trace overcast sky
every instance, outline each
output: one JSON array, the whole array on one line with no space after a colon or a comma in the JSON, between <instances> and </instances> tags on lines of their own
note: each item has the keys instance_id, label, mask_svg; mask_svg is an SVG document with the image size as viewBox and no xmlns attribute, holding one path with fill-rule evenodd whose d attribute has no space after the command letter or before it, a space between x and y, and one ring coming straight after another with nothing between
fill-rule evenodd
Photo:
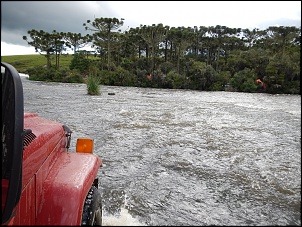
<instances>
[{"instance_id":1,"label":"overcast sky","mask_svg":"<svg viewBox=\"0 0 302 227\"><path fill-rule=\"evenodd\" d=\"M1 56L12 55L35 54L34 48L29 46L22 38L30 29L43 30L49 32L55 30L59 32L69 32L87 34L83 25L87 20L93 21L94 18L107 17L111 18L115 17L119 19L124 18L124 24L122 31L128 27L133 28L143 25L161 24L172 27L185 26L183 27L206 26L213 26L220 25L232 28L266 29L270 26L292 26L301 27L301 1L1 1Z\"/></svg>"}]
</instances>

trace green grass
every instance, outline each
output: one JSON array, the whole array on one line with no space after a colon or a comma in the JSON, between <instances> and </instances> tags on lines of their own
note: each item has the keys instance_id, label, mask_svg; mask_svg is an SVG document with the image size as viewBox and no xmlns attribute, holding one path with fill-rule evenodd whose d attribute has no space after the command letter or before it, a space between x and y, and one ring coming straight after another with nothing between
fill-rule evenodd
<instances>
[{"instance_id":1,"label":"green grass","mask_svg":"<svg viewBox=\"0 0 302 227\"><path fill-rule=\"evenodd\" d=\"M34 54L30 55L21 55L5 56L1 56L1 62L5 62L10 64L16 68L19 73L25 73L27 69L39 66L43 66L47 64L47 60L45 56L43 55L37 54ZM60 68L65 68L63 67L69 68L70 63L73 58L73 55L68 54L70 55L61 55L60 58ZM52 56L52 65L55 65L55 56ZM89 59L97 59L99 58L95 57L89 56Z\"/></svg>"}]
</instances>

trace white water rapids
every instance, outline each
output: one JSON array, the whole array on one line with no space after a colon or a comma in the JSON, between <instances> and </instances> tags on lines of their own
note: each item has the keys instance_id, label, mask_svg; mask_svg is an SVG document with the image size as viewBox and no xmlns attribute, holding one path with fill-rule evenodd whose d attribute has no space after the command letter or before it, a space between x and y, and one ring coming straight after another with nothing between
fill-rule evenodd
<instances>
[{"instance_id":1,"label":"white water rapids","mask_svg":"<svg viewBox=\"0 0 302 227\"><path fill-rule=\"evenodd\" d=\"M78 137L89 137L94 139L95 153L101 157L104 165L99 172L103 204L103 225L262 225L301 225L301 95L273 95L261 93L210 92L183 90L171 90L146 88L101 86L101 96L88 96L85 84L50 83L31 81L22 76L24 93L25 111L34 112L46 118L64 123L72 130L72 150ZM107 95L113 91L116 95Z\"/></svg>"}]
</instances>

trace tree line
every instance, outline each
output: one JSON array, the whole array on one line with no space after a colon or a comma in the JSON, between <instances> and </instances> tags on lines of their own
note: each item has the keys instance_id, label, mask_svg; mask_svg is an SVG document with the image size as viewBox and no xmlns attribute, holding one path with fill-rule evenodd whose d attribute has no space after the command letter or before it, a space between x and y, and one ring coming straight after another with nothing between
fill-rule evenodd
<instances>
[{"instance_id":1,"label":"tree line","mask_svg":"<svg viewBox=\"0 0 302 227\"><path fill-rule=\"evenodd\" d=\"M144 25L121 32L121 28L124 24L124 19L101 17L82 24L87 34L54 31L50 33L33 29L28 32L29 37L23 36L24 40L41 54L46 55L47 67L43 69L29 69L30 77L41 80L68 81L65 77L72 78L71 82L83 82L88 75L98 76L100 83L106 85L129 86L137 86L163 88L191 89L207 91L227 90L245 92L262 92L259 80L263 82L268 93L279 93L300 94L300 61L301 39L301 27L272 26L264 30L254 29L231 28L219 25L214 26L172 27L161 24ZM74 50L73 59L68 69L60 69L60 56L68 49ZM95 49L94 55L97 59L91 60L80 50L88 44ZM54 58L56 65L51 65Z\"/></svg>"}]
</instances>

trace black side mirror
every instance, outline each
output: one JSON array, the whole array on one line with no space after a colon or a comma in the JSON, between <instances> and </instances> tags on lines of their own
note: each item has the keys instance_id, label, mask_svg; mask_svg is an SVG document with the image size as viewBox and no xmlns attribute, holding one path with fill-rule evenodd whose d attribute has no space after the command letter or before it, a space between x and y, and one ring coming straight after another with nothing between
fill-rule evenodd
<instances>
[{"instance_id":1,"label":"black side mirror","mask_svg":"<svg viewBox=\"0 0 302 227\"><path fill-rule=\"evenodd\" d=\"M17 70L9 64L1 62L1 74L2 96L2 225L6 225L14 214L14 209L19 202L22 188L22 168L23 146L24 116L24 110L23 89L21 79Z\"/></svg>"}]
</instances>

